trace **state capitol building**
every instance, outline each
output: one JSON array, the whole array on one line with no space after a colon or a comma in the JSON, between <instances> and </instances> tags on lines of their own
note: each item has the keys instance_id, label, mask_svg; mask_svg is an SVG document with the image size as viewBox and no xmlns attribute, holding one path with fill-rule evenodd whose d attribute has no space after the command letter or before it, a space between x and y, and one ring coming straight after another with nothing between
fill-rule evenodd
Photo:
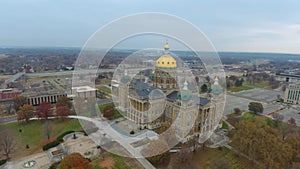
<instances>
[{"instance_id":1,"label":"state capitol building","mask_svg":"<svg viewBox=\"0 0 300 169\"><path fill-rule=\"evenodd\" d=\"M178 129L183 131L178 133L180 142L185 142L191 138L200 137L204 137L216 129L220 122L222 109L218 107L221 107L225 105L218 105L218 97L223 91L222 87L219 85L217 76L215 77L211 88L210 96L200 96L198 91L186 77L182 75L182 70L178 70L177 62L175 58L170 54L168 41L166 43L164 49L164 54L155 61L155 69L151 77L146 81L139 81L129 76L125 70L123 75L118 82L118 89L116 93L118 100L118 108L123 111L126 118L138 125L140 129L155 129L160 128L163 124L170 125L175 124ZM184 79L180 81L179 76L184 77Z\"/></svg>"}]
</instances>

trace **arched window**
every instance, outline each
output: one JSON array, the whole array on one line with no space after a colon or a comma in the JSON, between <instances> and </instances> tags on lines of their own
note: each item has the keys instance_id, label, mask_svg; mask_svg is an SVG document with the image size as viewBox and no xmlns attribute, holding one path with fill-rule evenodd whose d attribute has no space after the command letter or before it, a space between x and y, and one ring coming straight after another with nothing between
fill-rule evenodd
<instances>
[{"instance_id":1,"label":"arched window","mask_svg":"<svg viewBox=\"0 0 300 169\"><path fill-rule=\"evenodd\" d=\"M164 64L164 62L161 63Z\"/></svg>"}]
</instances>

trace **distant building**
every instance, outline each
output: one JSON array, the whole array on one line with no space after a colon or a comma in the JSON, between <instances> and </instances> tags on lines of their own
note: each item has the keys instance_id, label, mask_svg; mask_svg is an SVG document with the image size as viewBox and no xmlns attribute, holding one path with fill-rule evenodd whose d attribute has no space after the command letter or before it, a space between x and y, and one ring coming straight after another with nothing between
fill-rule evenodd
<instances>
[{"instance_id":1,"label":"distant building","mask_svg":"<svg viewBox=\"0 0 300 169\"><path fill-rule=\"evenodd\" d=\"M53 104L55 104L60 97L66 97L67 95L66 93L60 92L48 92L50 93L29 94L23 96L27 97L27 103L34 106L38 106L39 104L43 102L47 102Z\"/></svg>"},{"instance_id":2,"label":"distant building","mask_svg":"<svg viewBox=\"0 0 300 169\"><path fill-rule=\"evenodd\" d=\"M282 74L276 74L276 80L282 82L293 83L300 82L300 75L283 74Z\"/></svg>"},{"instance_id":3,"label":"distant building","mask_svg":"<svg viewBox=\"0 0 300 169\"><path fill-rule=\"evenodd\" d=\"M284 101L288 103L295 104L300 104L300 82L297 83L289 84L285 92L285 96Z\"/></svg>"},{"instance_id":4,"label":"distant building","mask_svg":"<svg viewBox=\"0 0 300 169\"><path fill-rule=\"evenodd\" d=\"M81 86L79 87L72 87L72 93L73 97L78 97L86 99L90 97L96 97L96 91L98 90L89 86Z\"/></svg>"},{"instance_id":5,"label":"distant building","mask_svg":"<svg viewBox=\"0 0 300 169\"><path fill-rule=\"evenodd\" d=\"M7 101L11 100L16 97L21 95L22 93L23 92L19 90L15 90L10 88L11 89L0 89L0 102L3 101Z\"/></svg>"}]
</instances>

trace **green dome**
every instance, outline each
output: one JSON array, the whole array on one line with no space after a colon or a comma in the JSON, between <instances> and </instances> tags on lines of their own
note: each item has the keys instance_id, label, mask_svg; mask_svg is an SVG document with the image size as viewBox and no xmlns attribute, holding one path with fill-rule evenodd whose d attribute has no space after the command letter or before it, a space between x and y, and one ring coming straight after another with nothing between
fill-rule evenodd
<instances>
[{"instance_id":1,"label":"green dome","mask_svg":"<svg viewBox=\"0 0 300 169\"><path fill-rule=\"evenodd\" d=\"M121 82L125 84L130 82L131 81L131 77L127 75L126 75L121 78Z\"/></svg>"},{"instance_id":2,"label":"green dome","mask_svg":"<svg viewBox=\"0 0 300 169\"><path fill-rule=\"evenodd\" d=\"M153 81L154 79L154 74L152 72L149 76L149 79Z\"/></svg>"},{"instance_id":3,"label":"green dome","mask_svg":"<svg viewBox=\"0 0 300 169\"><path fill-rule=\"evenodd\" d=\"M213 84L211 87L211 93L215 95L218 95L222 93L223 91L223 87L222 89L221 85L217 84Z\"/></svg>"},{"instance_id":4,"label":"green dome","mask_svg":"<svg viewBox=\"0 0 300 169\"><path fill-rule=\"evenodd\" d=\"M187 90L182 90L177 93L177 98L183 101L187 101L191 99L192 95L191 96L191 91Z\"/></svg>"}]
</instances>

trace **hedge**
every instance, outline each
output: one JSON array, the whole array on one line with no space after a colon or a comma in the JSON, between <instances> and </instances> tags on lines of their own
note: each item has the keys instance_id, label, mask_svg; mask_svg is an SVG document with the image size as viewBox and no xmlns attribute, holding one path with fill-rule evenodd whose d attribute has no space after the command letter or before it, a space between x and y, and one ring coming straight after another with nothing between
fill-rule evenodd
<instances>
[{"instance_id":1,"label":"hedge","mask_svg":"<svg viewBox=\"0 0 300 169\"><path fill-rule=\"evenodd\" d=\"M49 149L55 147L61 143L58 141L54 141L52 142L51 142L43 146L43 149L44 151Z\"/></svg>"},{"instance_id":2,"label":"hedge","mask_svg":"<svg viewBox=\"0 0 300 169\"><path fill-rule=\"evenodd\" d=\"M0 166L6 163L8 161L6 160L0 160Z\"/></svg>"},{"instance_id":3,"label":"hedge","mask_svg":"<svg viewBox=\"0 0 300 169\"><path fill-rule=\"evenodd\" d=\"M58 141L56 142L63 142L63 140L64 142L63 137L68 134L75 132L73 131L67 131L62 134L58 136L56 140Z\"/></svg>"}]
</instances>

